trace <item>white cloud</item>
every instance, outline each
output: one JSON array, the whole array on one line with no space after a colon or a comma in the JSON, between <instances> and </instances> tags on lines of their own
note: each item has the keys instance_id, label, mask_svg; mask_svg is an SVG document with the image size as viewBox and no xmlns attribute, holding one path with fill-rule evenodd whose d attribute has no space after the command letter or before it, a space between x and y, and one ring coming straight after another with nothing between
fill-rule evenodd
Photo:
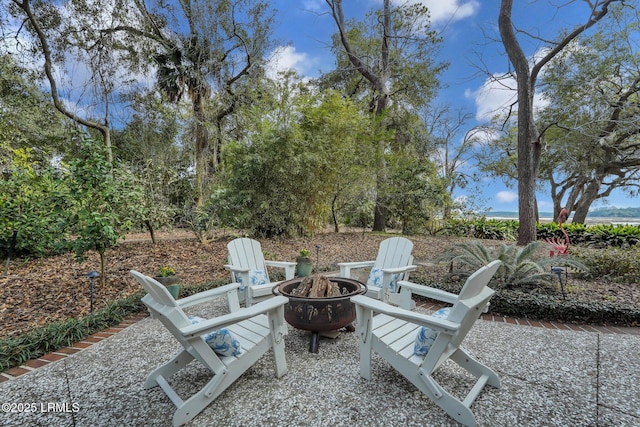
<instances>
[{"instance_id":1,"label":"white cloud","mask_svg":"<svg viewBox=\"0 0 640 427\"><path fill-rule=\"evenodd\" d=\"M480 88L474 91L468 89L464 92L466 97L474 100L476 107L476 119L481 122L489 121L495 116L505 117L512 105L515 110L515 103L517 99L516 82L513 77L504 77L494 74L490 79L489 77Z\"/></svg>"},{"instance_id":2,"label":"white cloud","mask_svg":"<svg viewBox=\"0 0 640 427\"><path fill-rule=\"evenodd\" d=\"M517 83L514 76L502 73L494 73L491 77L486 79L483 85L478 89L474 91L469 89L465 90L465 96L469 99L474 99L476 106L476 119L481 122L489 121L496 116L504 119L511 109L517 112ZM544 98L542 93L534 93L534 114L544 109L550 102ZM534 64L548 53L548 48L541 48L535 52L529 60L531 66ZM544 74L544 68L543 70L540 77Z\"/></svg>"},{"instance_id":3,"label":"white cloud","mask_svg":"<svg viewBox=\"0 0 640 427\"><path fill-rule=\"evenodd\" d=\"M500 191L496 193L496 200L501 203L510 203L515 201L518 199L518 195L516 192L510 191Z\"/></svg>"},{"instance_id":4,"label":"white cloud","mask_svg":"<svg viewBox=\"0 0 640 427\"><path fill-rule=\"evenodd\" d=\"M326 8L326 4L324 0L304 0L303 3L303 9L305 9L311 11L317 12L321 11L325 6Z\"/></svg>"},{"instance_id":5,"label":"white cloud","mask_svg":"<svg viewBox=\"0 0 640 427\"><path fill-rule=\"evenodd\" d=\"M267 67L267 76L272 79L277 79L279 72L291 70L296 71L301 76L305 76L310 70L310 66L315 62L309 58L309 55L303 52L297 52L295 47L291 46L280 46L275 49L270 58Z\"/></svg>"}]
</instances>

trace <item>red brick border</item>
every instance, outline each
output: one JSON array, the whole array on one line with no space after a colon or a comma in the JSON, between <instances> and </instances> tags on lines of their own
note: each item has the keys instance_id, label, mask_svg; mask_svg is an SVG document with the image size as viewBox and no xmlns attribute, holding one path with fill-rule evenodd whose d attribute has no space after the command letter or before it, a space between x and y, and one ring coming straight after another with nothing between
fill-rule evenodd
<instances>
[{"instance_id":1,"label":"red brick border","mask_svg":"<svg viewBox=\"0 0 640 427\"><path fill-rule=\"evenodd\" d=\"M72 344L71 346L61 348L53 352L32 360L27 361L24 365L8 369L0 374L0 383L10 380L18 376L23 375L48 364L65 358L70 355L78 352L94 344L112 336L126 328L147 317L148 313L137 313L128 317L119 324L108 329L91 335L80 341Z\"/></svg>"}]
</instances>

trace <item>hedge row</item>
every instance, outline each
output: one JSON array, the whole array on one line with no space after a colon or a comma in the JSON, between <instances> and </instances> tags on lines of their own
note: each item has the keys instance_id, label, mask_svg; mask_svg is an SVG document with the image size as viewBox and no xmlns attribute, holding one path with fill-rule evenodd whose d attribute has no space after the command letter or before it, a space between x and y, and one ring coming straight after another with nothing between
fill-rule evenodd
<instances>
[{"instance_id":1,"label":"hedge row","mask_svg":"<svg viewBox=\"0 0 640 427\"><path fill-rule=\"evenodd\" d=\"M628 247L637 245L640 241L640 226L632 225L618 225L606 224L590 225L569 223L562 226L567 234L571 243L593 247ZM519 222L515 220L504 220L480 218L471 220L463 219L453 219L445 221L438 233L442 235L474 238L478 239L517 240ZM543 240L554 238L565 238L564 234L557 223L538 223L536 227L538 239Z\"/></svg>"},{"instance_id":2,"label":"hedge row","mask_svg":"<svg viewBox=\"0 0 640 427\"><path fill-rule=\"evenodd\" d=\"M568 323L627 326L640 326L640 308L622 305L618 302L605 301L597 302L591 302L572 299L563 299L561 295L554 295L524 292L518 290L498 289L490 302L489 313L500 316L508 316L543 321L556 321ZM458 283L427 283L428 286L435 287L453 293L459 293L462 285Z\"/></svg>"}]
</instances>

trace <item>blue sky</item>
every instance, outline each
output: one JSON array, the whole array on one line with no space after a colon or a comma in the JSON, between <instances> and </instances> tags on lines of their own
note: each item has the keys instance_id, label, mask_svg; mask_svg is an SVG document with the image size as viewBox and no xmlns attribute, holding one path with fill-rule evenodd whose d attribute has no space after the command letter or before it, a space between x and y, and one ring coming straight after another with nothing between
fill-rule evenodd
<instances>
[{"instance_id":1,"label":"blue sky","mask_svg":"<svg viewBox=\"0 0 640 427\"><path fill-rule=\"evenodd\" d=\"M430 8L432 28L438 31L443 38L440 60L450 62L450 67L441 75L441 81L445 87L441 90L437 103L442 104L449 103L454 109L463 108L475 118L463 130L460 137L473 126L486 122L487 118L515 100L515 92L490 84L486 74L502 74L509 69L508 60L499 41L497 22L499 1L457 0L392 0L396 2L422 2ZM334 67L334 58L330 50L330 39L336 28L324 0L273 0L272 5L279 10L276 36L281 42L278 58L278 69L292 68L303 76L313 77ZM571 28L579 22L583 22L588 13L585 2L566 2L566 6L558 10L552 0L535 2L515 1L514 22L529 33L551 38L559 28ZM483 205L494 211L517 211L517 188L507 188L502 182L486 179L478 188L472 187L456 192L457 197L466 197L465 191L480 192ZM344 0L345 18L362 18L367 10L381 5L382 0ZM639 202L619 192L607 198L608 206L627 207L640 206ZM552 211L552 203L548 192L538 193L540 211ZM532 41L524 46L526 54L533 56L542 46ZM604 204L597 203L594 208Z\"/></svg>"}]
</instances>

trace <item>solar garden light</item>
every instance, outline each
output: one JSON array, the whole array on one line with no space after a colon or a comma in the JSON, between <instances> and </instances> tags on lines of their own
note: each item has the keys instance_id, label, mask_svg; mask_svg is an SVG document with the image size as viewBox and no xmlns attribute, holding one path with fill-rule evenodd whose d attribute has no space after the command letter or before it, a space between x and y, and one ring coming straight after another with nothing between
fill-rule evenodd
<instances>
[{"instance_id":1,"label":"solar garden light","mask_svg":"<svg viewBox=\"0 0 640 427\"><path fill-rule=\"evenodd\" d=\"M567 282L568 276L568 272L566 267L551 267L551 271L557 275L560 284L563 297L563 299L566 299L565 290L565 286Z\"/></svg>"},{"instance_id":2,"label":"solar garden light","mask_svg":"<svg viewBox=\"0 0 640 427\"><path fill-rule=\"evenodd\" d=\"M319 270L319 254L321 247L322 246L317 244L315 245L316 253L316 272L320 271Z\"/></svg>"},{"instance_id":3,"label":"solar garden light","mask_svg":"<svg viewBox=\"0 0 640 427\"><path fill-rule=\"evenodd\" d=\"M92 316L93 312L94 290L94 283L96 278L100 277L100 275L97 271L93 271L86 274L87 276L90 280L90 313Z\"/></svg>"}]
</instances>

